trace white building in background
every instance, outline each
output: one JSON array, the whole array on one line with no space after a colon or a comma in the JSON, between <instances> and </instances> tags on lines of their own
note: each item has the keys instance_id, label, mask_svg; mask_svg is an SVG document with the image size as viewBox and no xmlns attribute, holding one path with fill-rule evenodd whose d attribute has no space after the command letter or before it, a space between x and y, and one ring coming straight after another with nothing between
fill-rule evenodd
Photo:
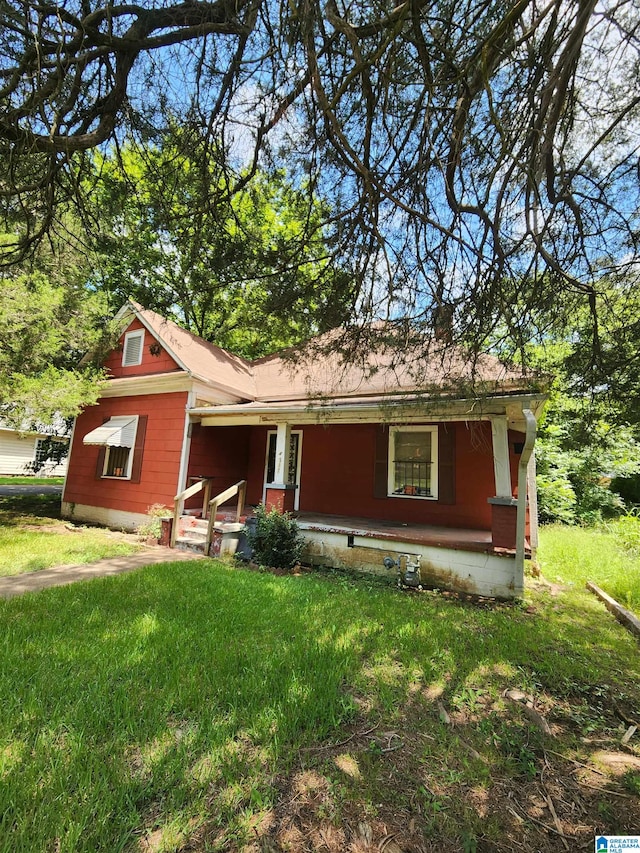
<instances>
[{"instance_id":1,"label":"white building in background","mask_svg":"<svg viewBox=\"0 0 640 853\"><path fill-rule=\"evenodd\" d=\"M67 456L58 464L46 458L48 441L53 438L68 446L69 437L56 435L57 429L53 427L46 428L43 424L37 430L17 430L0 421L0 476L12 475L19 476L31 475L46 476L65 476L67 468Z\"/></svg>"}]
</instances>

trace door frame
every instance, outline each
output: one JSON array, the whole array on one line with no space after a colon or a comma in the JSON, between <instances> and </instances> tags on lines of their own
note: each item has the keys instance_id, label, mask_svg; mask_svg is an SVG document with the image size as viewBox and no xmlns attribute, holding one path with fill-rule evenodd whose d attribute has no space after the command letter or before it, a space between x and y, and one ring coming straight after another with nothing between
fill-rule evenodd
<instances>
[{"instance_id":1,"label":"door frame","mask_svg":"<svg viewBox=\"0 0 640 853\"><path fill-rule=\"evenodd\" d=\"M298 435L298 449L296 463L296 484L297 488L294 491L294 510L299 512L301 481L301 463L303 434L303 430L291 430L290 435ZM277 430L273 429L268 429L266 437L265 458L263 478L262 503L264 504L266 500L266 491L269 448L270 440L271 436L277 435Z\"/></svg>"}]
</instances>

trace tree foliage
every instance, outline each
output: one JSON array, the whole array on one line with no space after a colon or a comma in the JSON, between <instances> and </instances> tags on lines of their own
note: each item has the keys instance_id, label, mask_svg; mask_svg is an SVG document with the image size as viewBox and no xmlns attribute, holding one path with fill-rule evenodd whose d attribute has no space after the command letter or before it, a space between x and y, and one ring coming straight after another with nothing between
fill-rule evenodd
<instances>
[{"instance_id":1,"label":"tree foliage","mask_svg":"<svg viewBox=\"0 0 640 853\"><path fill-rule=\"evenodd\" d=\"M526 339L533 310L547 321L585 306L590 362L597 361L601 332L610 319L600 284L614 271L637 277L638 203L638 74L640 47L637 3L601 1L459 0L388 2L223 0L124 5L87 0L53 4L8 0L0 6L0 147L4 166L0 187L8 218L27 210L26 246L51 225L58 204L72 196L82 210L91 163L86 151L129 133L145 140L169 126L168 114L205 132L211 145L230 153L224 184L230 197L259 177L258 168L286 164L301 191L331 200L322 211L331 230L332 255L338 267L354 270L358 316L401 315L422 324L451 316L454 333L481 348L499 326L518 341ZM513 281L518 281L517 312L513 308Z\"/></svg>"},{"instance_id":2,"label":"tree foliage","mask_svg":"<svg viewBox=\"0 0 640 853\"><path fill-rule=\"evenodd\" d=\"M83 405L95 403L99 393L101 371L90 363L82 368L78 362L90 350L98 357L108 338L108 326L105 322L106 302L100 295L88 293L85 286L88 269L83 257L68 247L52 242L29 263L3 270L0 276L0 419L19 429L28 429L35 424L58 424L77 415Z\"/></svg>"},{"instance_id":3,"label":"tree foliage","mask_svg":"<svg viewBox=\"0 0 640 853\"><path fill-rule=\"evenodd\" d=\"M160 146L150 144L139 148L132 143L104 158L98 158L96 188L93 201L99 214L99 234L95 245L102 261L96 281L119 306L129 296L177 321L201 337L252 359L291 345L340 324L348 314L352 278L329 263L330 250L324 236L322 204L290 184L283 171L258 171L244 190L230 197L226 190L222 151L217 159L204 157L201 148L208 143L197 131L174 128Z\"/></svg>"}]
</instances>

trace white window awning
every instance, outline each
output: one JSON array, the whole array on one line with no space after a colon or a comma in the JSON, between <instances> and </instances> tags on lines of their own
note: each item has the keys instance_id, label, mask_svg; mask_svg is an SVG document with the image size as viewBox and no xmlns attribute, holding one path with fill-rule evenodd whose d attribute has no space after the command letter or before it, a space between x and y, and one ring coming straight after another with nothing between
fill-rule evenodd
<instances>
[{"instance_id":1,"label":"white window awning","mask_svg":"<svg viewBox=\"0 0 640 853\"><path fill-rule=\"evenodd\" d=\"M83 444L88 445L92 445L122 447L132 448L134 446L138 416L121 416L112 418L108 421L84 436L83 440Z\"/></svg>"}]
</instances>

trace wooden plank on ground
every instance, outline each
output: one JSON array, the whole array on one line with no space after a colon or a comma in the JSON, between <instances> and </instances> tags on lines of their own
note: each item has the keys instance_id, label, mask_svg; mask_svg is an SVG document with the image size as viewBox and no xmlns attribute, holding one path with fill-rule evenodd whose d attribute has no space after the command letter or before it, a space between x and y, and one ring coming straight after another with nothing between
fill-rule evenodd
<instances>
[{"instance_id":1,"label":"wooden plank on ground","mask_svg":"<svg viewBox=\"0 0 640 853\"><path fill-rule=\"evenodd\" d=\"M593 582L588 582L586 585L587 589L601 599L604 603L606 607L625 628L640 638L640 620L632 613L621 605Z\"/></svg>"}]
</instances>

